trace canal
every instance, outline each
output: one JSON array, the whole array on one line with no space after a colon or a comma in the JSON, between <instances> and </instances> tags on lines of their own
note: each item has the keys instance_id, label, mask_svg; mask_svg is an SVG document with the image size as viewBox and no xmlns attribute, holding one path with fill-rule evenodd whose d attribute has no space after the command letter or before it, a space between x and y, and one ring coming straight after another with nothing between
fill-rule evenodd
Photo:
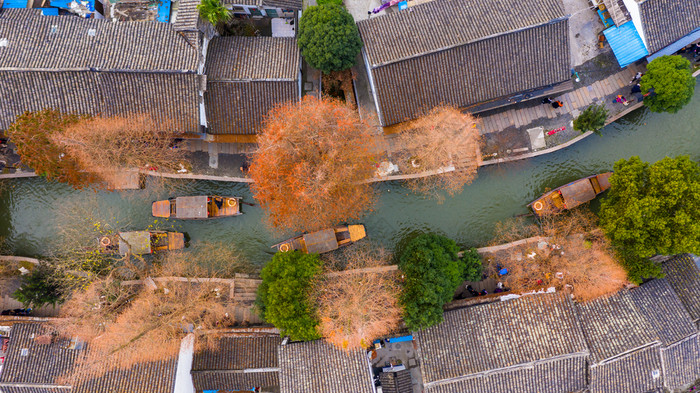
<instances>
[{"instance_id":1,"label":"canal","mask_svg":"<svg viewBox=\"0 0 700 393\"><path fill-rule=\"evenodd\" d=\"M527 212L525 205L546 190L591 174L611 170L615 161L635 155L652 162L667 156L684 154L700 161L700 88L697 88L692 102L677 114L657 114L641 109L604 128L602 137L593 135L563 150L532 159L480 168L477 179L460 194L445 199L441 204L406 190L398 183L384 183L376 186L380 196L375 210L360 221L366 224L369 238L390 247L408 233L416 230L437 231L467 245L482 245L490 240L496 222ZM76 191L65 185L38 178L3 180L0 203L0 237L4 238L4 252L27 256L48 254L57 240L56 228L88 216L100 217L127 228L137 230L154 224L150 211L152 201L178 195L216 194L242 196L246 202L254 202L246 185L210 181L150 180L147 189L120 193L110 192ZM267 227L264 214L259 207L243 206L244 216L208 221L176 221L155 223L159 227L172 228L189 233L192 242L210 241L233 244L252 262L263 265L270 257L270 245L293 234L274 231Z\"/></svg>"}]
</instances>

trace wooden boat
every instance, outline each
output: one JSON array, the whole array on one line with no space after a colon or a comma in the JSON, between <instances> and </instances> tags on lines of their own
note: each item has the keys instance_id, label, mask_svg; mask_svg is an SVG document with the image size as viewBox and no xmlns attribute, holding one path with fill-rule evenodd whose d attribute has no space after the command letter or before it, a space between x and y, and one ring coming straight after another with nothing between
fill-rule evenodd
<instances>
[{"instance_id":1,"label":"wooden boat","mask_svg":"<svg viewBox=\"0 0 700 393\"><path fill-rule=\"evenodd\" d=\"M121 232L117 235L109 236L104 236L99 239L101 249L106 252L117 252L122 255L131 254L139 254L137 255L150 254L156 252L183 249L185 246L184 234L179 232L153 231L133 231L129 232Z\"/></svg>"},{"instance_id":2,"label":"wooden boat","mask_svg":"<svg viewBox=\"0 0 700 393\"><path fill-rule=\"evenodd\" d=\"M364 225L346 225L311 233L301 235L271 246L271 248L275 248L279 251L284 252L298 250L304 253L314 253L318 254L332 251L344 246L349 245L365 237L366 233Z\"/></svg>"},{"instance_id":3,"label":"wooden boat","mask_svg":"<svg viewBox=\"0 0 700 393\"><path fill-rule=\"evenodd\" d=\"M241 198L237 197L207 196L186 196L184 197L178 197L160 201L153 202L152 207L152 215L158 217L184 219L209 219L233 216L242 214L240 208Z\"/></svg>"},{"instance_id":4,"label":"wooden boat","mask_svg":"<svg viewBox=\"0 0 700 393\"><path fill-rule=\"evenodd\" d=\"M599 194L610 188L609 179L613 172L608 172L591 176L564 185L546 193L528 205L538 217L550 213L554 213L573 208L592 200Z\"/></svg>"}]
</instances>

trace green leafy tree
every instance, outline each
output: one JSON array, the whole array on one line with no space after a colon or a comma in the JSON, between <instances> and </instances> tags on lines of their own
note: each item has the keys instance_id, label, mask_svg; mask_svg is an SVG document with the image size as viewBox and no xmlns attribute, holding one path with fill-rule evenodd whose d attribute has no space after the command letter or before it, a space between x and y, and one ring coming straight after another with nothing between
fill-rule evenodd
<instances>
[{"instance_id":1,"label":"green leafy tree","mask_svg":"<svg viewBox=\"0 0 700 393\"><path fill-rule=\"evenodd\" d=\"M294 340L312 340L320 338L317 328L318 324L314 303L309 301L309 295L312 281L321 273L321 262L317 254L306 254L296 251L291 252L279 252L274 255L271 262L263 268L261 274L262 282L258 289L256 304L262 317L280 330L282 335L287 335Z\"/></svg>"},{"instance_id":2,"label":"green leafy tree","mask_svg":"<svg viewBox=\"0 0 700 393\"><path fill-rule=\"evenodd\" d=\"M461 259L458 255L460 249L454 241L443 236L432 234L424 234L416 237L409 242L400 254L398 264L405 277L404 289L400 299L401 303L404 308L404 320L408 328L412 330L422 329L443 322L443 305L452 300L457 286L465 280L477 280L481 278L481 262L476 250L468 250Z\"/></svg>"},{"instance_id":3,"label":"green leafy tree","mask_svg":"<svg viewBox=\"0 0 700 393\"><path fill-rule=\"evenodd\" d=\"M700 166L686 156L671 158L667 157L651 165L635 156L627 160L619 160L614 167L614 173L610 179L611 189L601 205L600 216L600 223L615 247L622 255L631 280L637 282L647 278L659 276L661 272L659 267L646 259L657 254L671 255L681 253L700 253Z\"/></svg>"},{"instance_id":4,"label":"green leafy tree","mask_svg":"<svg viewBox=\"0 0 700 393\"><path fill-rule=\"evenodd\" d=\"M608 111L605 104L593 104L586 108L573 122L574 129L582 132L593 131L600 135L599 131L605 124L608 115Z\"/></svg>"},{"instance_id":5,"label":"green leafy tree","mask_svg":"<svg viewBox=\"0 0 700 393\"><path fill-rule=\"evenodd\" d=\"M215 27L222 23L227 22L231 17L231 12L218 0L203 0L197 7L199 13L202 18L210 23Z\"/></svg>"},{"instance_id":6,"label":"green leafy tree","mask_svg":"<svg viewBox=\"0 0 700 393\"><path fill-rule=\"evenodd\" d=\"M300 21L298 44L302 55L311 66L327 73L334 71L341 71L351 68L355 63L356 56L360 51L362 44L357 27L352 17L342 6L330 4L309 7L303 14Z\"/></svg>"},{"instance_id":7,"label":"green leafy tree","mask_svg":"<svg viewBox=\"0 0 700 393\"><path fill-rule=\"evenodd\" d=\"M333 5L344 6L343 1L344 0L318 0L317 3L319 6L328 4L329 5Z\"/></svg>"},{"instance_id":8,"label":"green leafy tree","mask_svg":"<svg viewBox=\"0 0 700 393\"><path fill-rule=\"evenodd\" d=\"M31 273L23 277L23 281L21 287L11 295L13 298L21 302L26 307L30 307L39 308L48 304L55 305L61 303L65 300L66 293L66 289L57 278L57 270L46 264L40 264L33 269Z\"/></svg>"},{"instance_id":9,"label":"green leafy tree","mask_svg":"<svg viewBox=\"0 0 700 393\"><path fill-rule=\"evenodd\" d=\"M694 91L696 81L692 74L690 62L682 56L674 55L672 56L661 56L651 61L647 66L647 72L642 78L640 82L643 94L648 94L653 88L653 93L644 98L644 104L651 110L655 112L666 112L675 113L691 101Z\"/></svg>"}]
</instances>

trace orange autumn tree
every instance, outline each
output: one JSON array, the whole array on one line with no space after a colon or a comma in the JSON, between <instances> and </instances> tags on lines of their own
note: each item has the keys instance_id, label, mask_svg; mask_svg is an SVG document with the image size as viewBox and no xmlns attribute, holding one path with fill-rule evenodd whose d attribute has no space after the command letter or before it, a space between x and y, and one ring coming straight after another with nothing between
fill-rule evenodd
<instances>
[{"instance_id":1,"label":"orange autumn tree","mask_svg":"<svg viewBox=\"0 0 700 393\"><path fill-rule=\"evenodd\" d=\"M329 270L313 283L312 297L316 303L316 311L319 321L319 331L328 342L340 348L348 350L368 348L375 339L383 337L398 330L403 310L399 302L399 295L401 288L398 271L385 269L391 264L391 254L380 247L368 243L355 245L338 254L330 255L325 265Z\"/></svg>"},{"instance_id":2,"label":"orange autumn tree","mask_svg":"<svg viewBox=\"0 0 700 393\"><path fill-rule=\"evenodd\" d=\"M253 154L249 172L250 178L254 180L252 190L260 205L268 212L272 225L279 228L312 231L328 227L344 221L358 218L376 201L373 187L364 180L372 177L378 157L373 140L374 129L368 121L360 119L357 113L338 100L325 98L321 100L307 96L300 102L291 103L277 107L269 113L264 129L258 138L258 150Z\"/></svg>"},{"instance_id":3,"label":"orange autumn tree","mask_svg":"<svg viewBox=\"0 0 700 393\"><path fill-rule=\"evenodd\" d=\"M76 188L82 188L99 180L93 173L84 172L78 162L72 157L68 155L65 146L59 145L53 142L52 137L62 132L65 128L75 124L87 117L74 114L66 114L53 109L46 109L38 112L26 112L18 117L14 123L10 126L7 132L10 139L16 146L23 163L32 168L36 173L49 179L67 183Z\"/></svg>"},{"instance_id":4,"label":"orange autumn tree","mask_svg":"<svg viewBox=\"0 0 700 393\"><path fill-rule=\"evenodd\" d=\"M421 176L406 180L407 186L416 192L436 195L439 190L444 190L451 195L459 192L476 178L477 173L480 137L475 118L471 115L451 106L438 106L422 117L405 125L403 131L397 136L395 158L404 173L420 175L433 174L428 176Z\"/></svg>"},{"instance_id":5,"label":"orange autumn tree","mask_svg":"<svg viewBox=\"0 0 700 393\"><path fill-rule=\"evenodd\" d=\"M162 169L176 169L183 160L185 152L179 149L171 149L170 145L176 134L168 130L168 126L145 115L135 115L128 117L105 117L63 113L54 109L47 109L36 112L27 112L20 116L8 130L9 137L16 145L23 162L40 174L52 179L70 184L75 188L94 187L106 187L111 182L118 182L125 169L141 168L147 166Z\"/></svg>"}]
</instances>

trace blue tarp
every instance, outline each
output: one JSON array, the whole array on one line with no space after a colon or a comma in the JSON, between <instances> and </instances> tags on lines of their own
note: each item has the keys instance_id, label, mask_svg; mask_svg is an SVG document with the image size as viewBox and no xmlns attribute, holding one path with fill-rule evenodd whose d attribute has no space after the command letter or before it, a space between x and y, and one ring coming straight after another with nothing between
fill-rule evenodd
<instances>
[{"instance_id":1,"label":"blue tarp","mask_svg":"<svg viewBox=\"0 0 700 393\"><path fill-rule=\"evenodd\" d=\"M58 8L37 8L41 10L43 16L44 15L59 15L58 10Z\"/></svg>"},{"instance_id":2,"label":"blue tarp","mask_svg":"<svg viewBox=\"0 0 700 393\"><path fill-rule=\"evenodd\" d=\"M604 31L605 36L621 68L623 68L632 63L648 55L648 52L632 21L630 21L618 27L613 26Z\"/></svg>"},{"instance_id":3,"label":"blue tarp","mask_svg":"<svg viewBox=\"0 0 700 393\"><path fill-rule=\"evenodd\" d=\"M603 11L599 9L598 8L597 12L602 21L606 27L614 26L614 22L613 21L611 17L610 19L609 13L607 19L604 14L608 11L607 10Z\"/></svg>"},{"instance_id":4,"label":"blue tarp","mask_svg":"<svg viewBox=\"0 0 700 393\"><path fill-rule=\"evenodd\" d=\"M387 338L386 341L390 343L394 343L403 342L413 341L413 339L412 335L406 335L408 336L404 336L392 338Z\"/></svg>"},{"instance_id":5,"label":"blue tarp","mask_svg":"<svg viewBox=\"0 0 700 393\"><path fill-rule=\"evenodd\" d=\"M157 21L168 23L170 18L171 1L169 0L161 0L161 3L158 8L158 14Z\"/></svg>"},{"instance_id":6,"label":"blue tarp","mask_svg":"<svg viewBox=\"0 0 700 393\"><path fill-rule=\"evenodd\" d=\"M2 5L3 8L27 8L27 0L5 0L3 4Z\"/></svg>"}]
</instances>

